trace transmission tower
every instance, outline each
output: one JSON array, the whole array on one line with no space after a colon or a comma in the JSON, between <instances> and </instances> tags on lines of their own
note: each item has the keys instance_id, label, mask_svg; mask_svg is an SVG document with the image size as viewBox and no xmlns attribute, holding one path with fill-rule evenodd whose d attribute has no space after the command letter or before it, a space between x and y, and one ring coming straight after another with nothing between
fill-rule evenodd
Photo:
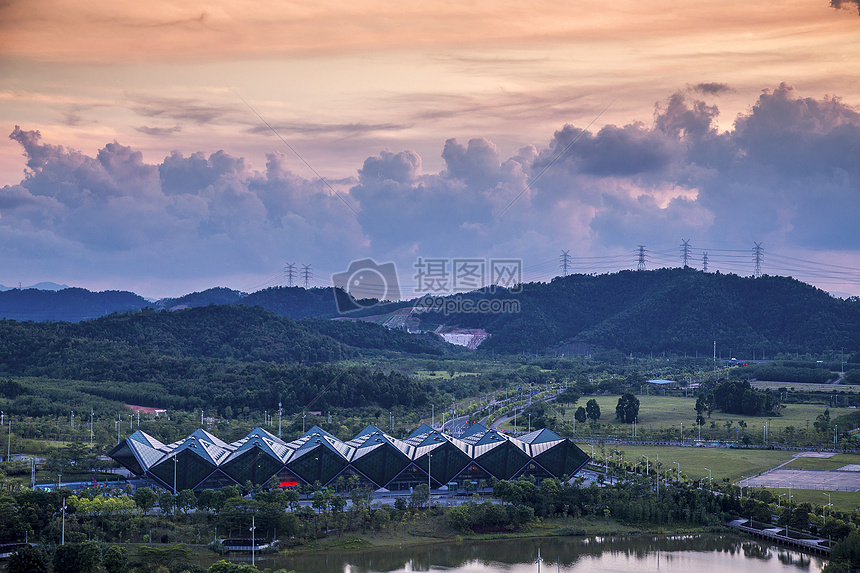
<instances>
[{"instance_id":1,"label":"transmission tower","mask_svg":"<svg viewBox=\"0 0 860 573\"><path fill-rule=\"evenodd\" d=\"M646 270L646 252L645 246L639 244L638 249L638 263L637 270Z\"/></svg>"},{"instance_id":2,"label":"transmission tower","mask_svg":"<svg viewBox=\"0 0 860 573\"><path fill-rule=\"evenodd\" d=\"M295 265L291 263L287 263L285 266L284 272L287 279L288 284L289 288L293 286L293 282L296 276Z\"/></svg>"},{"instance_id":3,"label":"transmission tower","mask_svg":"<svg viewBox=\"0 0 860 573\"><path fill-rule=\"evenodd\" d=\"M703 252L702 259L702 266L703 272L707 273L708 271L708 254L707 252Z\"/></svg>"},{"instance_id":4,"label":"transmission tower","mask_svg":"<svg viewBox=\"0 0 860 573\"><path fill-rule=\"evenodd\" d=\"M761 275L761 265L763 258L763 249L760 243L754 243L755 247L753 249L753 257L755 265L754 276L755 278L759 278Z\"/></svg>"},{"instance_id":5,"label":"transmission tower","mask_svg":"<svg viewBox=\"0 0 860 573\"><path fill-rule=\"evenodd\" d=\"M681 252L681 258L683 262L683 268L688 268L688 261L690 253L691 248L689 244L690 240L689 239L685 240L682 239Z\"/></svg>"},{"instance_id":6,"label":"transmission tower","mask_svg":"<svg viewBox=\"0 0 860 573\"><path fill-rule=\"evenodd\" d=\"M301 275L302 273L302 278L304 282L304 287L309 289L309 283L313 275L311 265L302 264Z\"/></svg>"},{"instance_id":7,"label":"transmission tower","mask_svg":"<svg viewBox=\"0 0 860 573\"><path fill-rule=\"evenodd\" d=\"M569 254L569 250L562 250L560 257L560 266L563 272L563 276L567 276L568 272L568 269L570 265L571 258Z\"/></svg>"}]
</instances>

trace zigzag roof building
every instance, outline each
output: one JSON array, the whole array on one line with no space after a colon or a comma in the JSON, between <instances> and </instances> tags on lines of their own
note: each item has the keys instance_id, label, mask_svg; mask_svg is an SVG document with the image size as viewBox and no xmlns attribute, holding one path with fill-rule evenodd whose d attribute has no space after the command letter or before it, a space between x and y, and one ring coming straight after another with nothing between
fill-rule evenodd
<instances>
[{"instance_id":1,"label":"zigzag roof building","mask_svg":"<svg viewBox=\"0 0 860 573\"><path fill-rule=\"evenodd\" d=\"M350 478L375 489L402 490L429 482L434 489L455 482L477 481L492 478L508 480L523 476L533 476L538 479L571 477L584 467L590 458L569 439L563 438L546 428L515 438L476 423L458 438L452 437L423 423L404 440L397 439L371 424L346 443L316 425L294 441L286 442L261 427L255 428L241 439L228 444L200 428L184 439L166 445L138 429L109 452L111 457L134 474L168 490L200 490L248 483L272 487L305 484L327 486L342 478Z\"/></svg>"}]
</instances>

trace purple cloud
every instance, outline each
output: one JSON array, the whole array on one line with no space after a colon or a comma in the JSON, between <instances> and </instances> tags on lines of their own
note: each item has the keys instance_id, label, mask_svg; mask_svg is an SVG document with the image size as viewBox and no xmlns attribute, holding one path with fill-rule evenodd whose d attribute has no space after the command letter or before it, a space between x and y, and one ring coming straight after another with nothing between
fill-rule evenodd
<instances>
[{"instance_id":1,"label":"purple cloud","mask_svg":"<svg viewBox=\"0 0 860 573\"><path fill-rule=\"evenodd\" d=\"M317 269L344 270L355 257L395 261L407 278L417 257L520 257L527 261L556 261L560 248L582 255L625 252L638 244L675 246L680 237L691 238L694 245L759 241L803 248L855 251L860 241L854 222L860 217L860 112L835 97L804 98L786 84L764 91L747 113L739 115L729 132L717 129L718 106L697 99L694 93L715 94L724 88L701 88L675 93L657 105L651 124L608 125L593 134L568 124L554 133L544 145L527 146L506 158L490 139L447 140L440 151L445 167L436 173L425 173L421 156L413 150L383 150L366 158L353 177L334 183L340 197L321 181L302 177L292 170L289 156L271 152L261 170L224 150L206 154L173 152L157 164L146 163L139 150L111 141L93 156L42 141L39 132L15 128L10 137L23 147L28 167L23 181L0 188L0 238L8 270L20 273L35 267L56 269L58 280L84 270L100 276L171 277L219 282L215 277L270 274L281 269L285 260L313 263ZM574 139L581 138L535 181L535 177Z\"/></svg>"}]
</instances>

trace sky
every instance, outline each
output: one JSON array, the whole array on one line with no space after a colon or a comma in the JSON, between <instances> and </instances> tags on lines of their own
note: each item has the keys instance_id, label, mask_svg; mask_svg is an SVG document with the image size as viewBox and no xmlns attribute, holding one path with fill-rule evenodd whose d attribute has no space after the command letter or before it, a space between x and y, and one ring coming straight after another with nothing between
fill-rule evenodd
<instances>
[{"instance_id":1,"label":"sky","mask_svg":"<svg viewBox=\"0 0 860 573\"><path fill-rule=\"evenodd\" d=\"M682 241L689 241L688 266L713 271L754 274L754 246L762 244L761 273L791 275L840 296L860 294L860 2L856 0L759 1L549 2L279 2L216 0L206 2L2 0L0 9L0 284L11 286L49 281L98 290L130 290L155 299L221 286L249 292L288 283L287 263L297 271L292 284L305 284L300 271L308 264L310 286L330 286L333 275L366 267L391 284L395 278L367 265L394 263L401 298L422 294L429 262L453 284L457 261L521 261L522 281L549 280L562 273L560 255L568 253L568 272L599 273L638 268L641 244L646 268L681 266Z\"/></svg>"}]
</instances>

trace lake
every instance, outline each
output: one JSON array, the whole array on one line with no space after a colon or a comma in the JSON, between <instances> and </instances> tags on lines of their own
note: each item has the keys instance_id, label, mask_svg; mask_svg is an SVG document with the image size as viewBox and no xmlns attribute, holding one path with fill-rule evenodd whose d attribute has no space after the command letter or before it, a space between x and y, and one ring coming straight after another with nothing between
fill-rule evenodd
<instances>
[{"instance_id":1,"label":"lake","mask_svg":"<svg viewBox=\"0 0 860 573\"><path fill-rule=\"evenodd\" d=\"M543 561L540 571L547 573L559 571L567 573L618 572L633 572L698 573L730 571L734 573L818 573L827 562L824 558L810 555L755 539L728 533L667 536L642 535L607 537L562 537L450 542L419 546L374 548L362 550L338 550L302 555L267 555L257 559L257 567L294 569L298 573L371 573L416 571L456 573L531 573L537 571L535 561L539 549Z\"/></svg>"}]
</instances>

